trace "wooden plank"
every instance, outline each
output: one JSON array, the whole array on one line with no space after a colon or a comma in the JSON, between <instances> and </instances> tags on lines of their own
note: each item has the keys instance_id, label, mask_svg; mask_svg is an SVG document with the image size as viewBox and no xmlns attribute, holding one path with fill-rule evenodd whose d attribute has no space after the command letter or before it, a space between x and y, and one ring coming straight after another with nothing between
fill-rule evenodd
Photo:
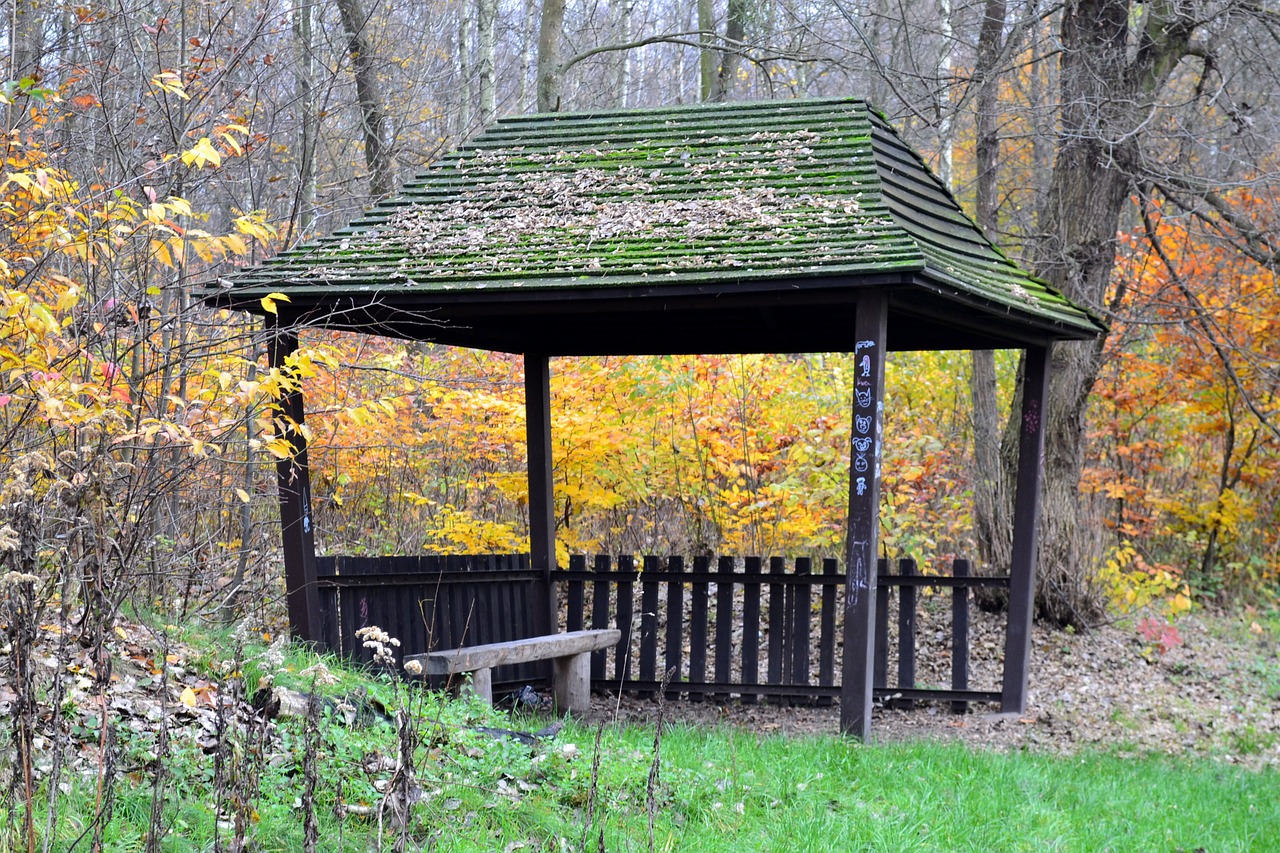
<instances>
[{"instance_id":1,"label":"wooden plank","mask_svg":"<svg viewBox=\"0 0 1280 853\"><path fill-rule=\"evenodd\" d=\"M875 631L875 644L873 686L878 688L888 687L889 619L889 586L882 582L888 574L888 560L880 557L877 561L878 584L876 596Z\"/></svg>"},{"instance_id":2,"label":"wooden plank","mask_svg":"<svg viewBox=\"0 0 1280 853\"><path fill-rule=\"evenodd\" d=\"M431 652L407 657L406 661L419 662L429 674L451 674L471 672L476 670L569 656L597 650L618 643L621 633L616 629L599 629L552 635Z\"/></svg>"},{"instance_id":3,"label":"wooden plank","mask_svg":"<svg viewBox=\"0 0 1280 853\"><path fill-rule=\"evenodd\" d=\"M1013 547L1011 557L1010 586L1001 707L1004 713L1025 713L1035 588L1041 470L1044 441L1045 406L1050 365L1047 348L1027 347L1024 359L1024 375L1014 515Z\"/></svg>"},{"instance_id":4,"label":"wooden plank","mask_svg":"<svg viewBox=\"0 0 1280 853\"><path fill-rule=\"evenodd\" d=\"M673 685L679 685L682 672L684 629L684 584L677 580L668 581L667 592L665 671L666 676ZM670 556L668 560L668 572L677 575L683 574L684 565L682 556ZM669 700L679 700L681 690L677 687L667 691L665 698Z\"/></svg>"},{"instance_id":5,"label":"wooden plank","mask_svg":"<svg viewBox=\"0 0 1280 853\"><path fill-rule=\"evenodd\" d=\"M692 573L690 627L690 651L688 683L694 685L706 682L707 635L708 621L708 582L704 578L709 568L709 559L705 556L695 556ZM703 701L703 695L691 688L689 700L693 702Z\"/></svg>"},{"instance_id":6,"label":"wooden plank","mask_svg":"<svg viewBox=\"0 0 1280 853\"><path fill-rule=\"evenodd\" d=\"M785 674L786 629L785 586L777 582L786 572L785 559L776 556L769 559L770 571L768 629L768 653L767 676L769 685L777 685L785 683Z\"/></svg>"},{"instance_id":7,"label":"wooden plank","mask_svg":"<svg viewBox=\"0 0 1280 853\"><path fill-rule=\"evenodd\" d=\"M845 577L844 572L836 572L830 580L818 575L799 576L792 574L784 574L776 576L765 573L760 580L769 584L777 583L783 586L820 586L833 581L840 585L844 585ZM722 573L717 569L709 568L702 578L711 583L727 582L741 584L744 578L740 572ZM663 583L676 582L691 583L692 573L676 573L666 570L657 570L650 579ZM584 573L569 569L557 570L557 576L566 579L591 579L593 570L589 569ZM967 584L973 586L989 581L1000 582L1001 578L974 577ZM928 576L929 581L939 580L938 586L947 586L947 579L940 576ZM512 576L521 580L524 576L518 573ZM764 612L764 606L762 602L762 617Z\"/></svg>"},{"instance_id":8,"label":"wooden plank","mask_svg":"<svg viewBox=\"0 0 1280 853\"><path fill-rule=\"evenodd\" d=\"M924 587L939 588L953 588L961 586L972 589L981 587L994 588L1009 588L1009 577L970 576L962 579L948 576L934 575L922 575L906 576L882 573L879 577L879 584L888 587L897 587L910 586L918 588Z\"/></svg>"},{"instance_id":9,"label":"wooden plank","mask_svg":"<svg viewBox=\"0 0 1280 853\"><path fill-rule=\"evenodd\" d=\"M958 692L946 689L916 688L912 690L899 690L895 688L875 689L874 698L886 699L895 694L921 701L937 701L998 702L1001 697L999 691L966 691ZM841 688L816 685L757 685L758 692L765 696L785 697L789 695L820 696L838 696ZM621 689L632 690L643 687L655 690L660 686L657 682L645 683L633 680L621 685L616 679L606 679L593 684L600 689L614 691ZM737 690L739 685L735 683L704 682L693 686L690 692L696 694L720 694Z\"/></svg>"},{"instance_id":10,"label":"wooden plank","mask_svg":"<svg viewBox=\"0 0 1280 853\"><path fill-rule=\"evenodd\" d=\"M953 690L959 691L968 690L969 674L969 591L967 587L958 586L953 589L952 598L952 663L951 686ZM968 560L958 558L953 561L952 575L958 578L966 578L970 576L970 564ZM956 701L951 704L951 712L962 715L967 712L968 702Z\"/></svg>"},{"instance_id":11,"label":"wooden plank","mask_svg":"<svg viewBox=\"0 0 1280 853\"><path fill-rule=\"evenodd\" d=\"M838 587L833 578L838 570L838 561L832 558L825 558L822 562L822 576L832 581L821 586L821 603L819 645L819 684L825 686L834 686L836 635L836 615ZM828 706L832 704L832 697L828 695L820 695L815 702L820 706Z\"/></svg>"},{"instance_id":12,"label":"wooden plank","mask_svg":"<svg viewBox=\"0 0 1280 853\"><path fill-rule=\"evenodd\" d=\"M655 680L659 677L657 671L658 645L657 630L658 620L659 584L655 581L647 579L649 570L657 571L659 562L657 557L650 555L643 558L644 570L641 575L641 596L639 677L643 680ZM640 691L638 695L643 699L652 699L653 692Z\"/></svg>"},{"instance_id":13,"label":"wooden plank","mask_svg":"<svg viewBox=\"0 0 1280 853\"><path fill-rule=\"evenodd\" d=\"M812 586L807 585L797 585L792 588L791 651L791 684L810 684L810 642L811 622L810 615ZM800 576L811 576L811 559L807 557L798 557L795 562L795 573Z\"/></svg>"},{"instance_id":14,"label":"wooden plank","mask_svg":"<svg viewBox=\"0 0 1280 853\"><path fill-rule=\"evenodd\" d=\"M610 595L612 584L611 562L608 555L596 555L594 562L595 577L592 582L592 629L602 629L608 627L610 619ZM608 651L600 650L592 654L591 674L592 680L603 680L606 676Z\"/></svg>"},{"instance_id":15,"label":"wooden plank","mask_svg":"<svg viewBox=\"0 0 1280 853\"><path fill-rule=\"evenodd\" d=\"M874 628L877 583L876 562L878 551L881 450L883 422L884 365L887 336L887 292L879 287L859 290L854 330L855 373L852 411L850 497L847 537L845 609L841 703L841 730L865 741L870 734L875 644Z\"/></svg>"},{"instance_id":16,"label":"wooden plank","mask_svg":"<svg viewBox=\"0 0 1280 853\"><path fill-rule=\"evenodd\" d=\"M916 653L916 627L917 589L912 586L904 586L899 589L898 635L899 644L898 661L898 688L911 689L915 687ZM916 563L912 558L899 559L899 574L909 577L916 574ZM914 707L914 700L904 697L895 701L895 707L910 709Z\"/></svg>"},{"instance_id":17,"label":"wooden plank","mask_svg":"<svg viewBox=\"0 0 1280 853\"><path fill-rule=\"evenodd\" d=\"M567 603L566 626L567 631L583 630L585 582L579 579L567 581ZM586 555L571 555L569 565L571 571L584 571L586 567Z\"/></svg>"},{"instance_id":18,"label":"wooden plank","mask_svg":"<svg viewBox=\"0 0 1280 853\"><path fill-rule=\"evenodd\" d=\"M759 684L760 611L762 562L760 557L745 557L744 562L742 651L741 661L742 703L751 704L756 703L758 694L749 691L749 686Z\"/></svg>"},{"instance_id":19,"label":"wooden plank","mask_svg":"<svg viewBox=\"0 0 1280 853\"><path fill-rule=\"evenodd\" d=\"M715 677L718 682L727 683L732 680L733 640L733 630L738 619L734 610L734 583L721 581L717 584L716 605L716 640ZM721 555L719 559L719 570L722 574L730 574L734 572L734 558ZM721 701L728 701L729 694L720 694L717 698Z\"/></svg>"},{"instance_id":20,"label":"wooden plank","mask_svg":"<svg viewBox=\"0 0 1280 853\"><path fill-rule=\"evenodd\" d=\"M634 615L634 580L635 576L634 559L631 555L620 555L617 560L617 579L616 626L622 632L615 651L615 678L626 683L631 677L632 656L631 649L632 630Z\"/></svg>"}]
</instances>

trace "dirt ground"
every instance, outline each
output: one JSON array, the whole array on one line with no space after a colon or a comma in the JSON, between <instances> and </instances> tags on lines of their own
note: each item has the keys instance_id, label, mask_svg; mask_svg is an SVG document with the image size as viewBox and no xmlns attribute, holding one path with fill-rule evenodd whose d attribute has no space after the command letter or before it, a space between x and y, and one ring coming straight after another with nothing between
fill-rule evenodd
<instances>
[{"instance_id":1,"label":"dirt ground","mask_svg":"<svg viewBox=\"0 0 1280 853\"><path fill-rule=\"evenodd\" d=\"M1001 715L997 705L974 704L966 715L954 715L944 703L923 703L909 711L876 707L873 718L873 741L890 742L919 738L961 741L978 747L1031 750L1067 754L1089 748L1127 754L1159 753L1204 756L1252 767L1280 766L1280 639L1247 613L1191 615L1177 620L1178 641L1166 649L1140 635L1131 619L1078 635L1039 627L1034 630L1028 709L1024 715ZM671 702L662 710L667 720L735 726L755 731L801 734L836 732L839 726L839 707L801 707ZM999 662L1003 640L1003 616L973 613L972 688L999 691ZM927 608L921 614L918 684L941 687L949 676L949 653L940 616L931 627ZM596 696L589 720L653 721L658 714L658 702Z\"/></svg>"}]
</instances>

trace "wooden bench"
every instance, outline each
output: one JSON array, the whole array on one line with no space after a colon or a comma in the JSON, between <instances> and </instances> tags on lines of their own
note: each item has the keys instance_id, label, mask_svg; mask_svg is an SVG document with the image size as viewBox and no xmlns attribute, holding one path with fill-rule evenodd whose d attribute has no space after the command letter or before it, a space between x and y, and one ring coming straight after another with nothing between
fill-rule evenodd
<instances>
[{"instance_id":1,"label":"wooden bench","mask_svg":"<svg viewBox=\"0 0 1280 853\"><path fill-rule=\"evenodd\" d=\"M621 632L617 629L591 629L406 656L404 662L417 661L428 675L448 675L471 674L473 692L492 704L492 667L551 659L553 663L553 695L555 706L561 713L582 713L590 707L590 653L613 646L620 642Z\"/></svg>"}]
</instances>

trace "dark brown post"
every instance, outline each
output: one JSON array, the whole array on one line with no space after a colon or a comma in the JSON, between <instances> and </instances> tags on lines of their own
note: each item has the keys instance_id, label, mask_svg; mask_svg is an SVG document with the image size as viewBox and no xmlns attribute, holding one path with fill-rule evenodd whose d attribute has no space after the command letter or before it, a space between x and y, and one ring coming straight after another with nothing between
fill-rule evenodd
<instances>
[{"instance_id":1,"label":"dark brown post","mask_svg":"<svg viewBox=\"0 0 1280 853\"><path fill-rule=\"evenodd\" d=\"M952 669L951 688L956 691L968 690L969 683L969 587L958 582L952 592ZM967 579L971 574L969 560L957 558L953 563L953 576L958 579ZM953 701L950 707L953 714L965 714L968 709L968 703L964 701Z\"/></svg>"},{"instance_id":2,"label":"dark brown post","mask_svg":"<svg viewBox=\"0 0 1280 853\"><path fill-rule=\"evenodd\" d=\"M886 688L888 684L889 614L889 598L890 584L884 579L889 573L889 562L885 557L877 560L877 573L879 580L876 596L875 617L874 621L875 633L873 688Z\"/></svg>"},{"instance_id":3,"label":"dark brown post","mask_svg":"<svg viewBox=\"0 0 1280 853\"><path fill-rule=\"evenodd\" d=\"M747 580L743 585L744 590L741 671L741 681L744 687L741 699L742 704L755 704L759 694L747 692L748 686L759 685L759 641L761 586L759 580L762 574L762 564L761 557L744 557L744 574Z\"/></svg>"},{"instance_id":4,"label":"dark brown post","mask_svg":"<svg viewBox=\"0 0 1280 853\"><path fill-rule=\"evenodd\" d=\"M643 570L641 576L641 612L640 616L641 638L639 665L639 677L641 681L656 681L660 680L657 670L658 646L657 630L658 624L659 590L659 582L651 579L661 570L658 556L647 555L643 557ZM641 691L637 694L643 699L653 698L653 691Z\"/></svg>"},{"instance_id":5,"label":"dark brown post","mask_svg":"<svg viewBox=\"0 0 1280 853\"><path fill-rule=\"evenodd\" d=\"M1001 706L1002 713L1025 713L1031 638L1031 626L1034 604L1041 471L1044 442L1044 415L1049 365L1048 350L1044 347L1028 347L1025 353L1022 403L1008 613Z\"/></svg>"},{"instance_id":6,"label":"dark brown post","mask_svg":"<svg viewBox=\"0 0 1280 853\"><path fill-rule=\"evenodd\" d=\"M899 588L898 633L899 646L898 661L898 688L915 689L917 588L907 582ZM910 577L916 575L916 561L910 558L903 558L898 561L898 574L903 577ZM894 702L894 707L909 710L915 707L914 699L900 698Z\"/></svg>"},{"instance_id":7,"label":"dark brown post","mask_svg":"<svg viewBox=\"0 0 1280 853\"><path fill-rule=\"evenodd\" d=\"M844 647L841 699L841 730L865 741L870 732L875 645L874 626L877 585L877 552L884 369L886 353L887 297L883 289L869 289L859 294L855 322L855 394L852 411L850 498L846 551Z\"/></svg>"},{"instance_id":8,"label":"dark brown post","mask_svg":"<svg viewBox=\"0 0 1280 853\"><path fill-rule=\"evenodd\" d=\"M547 581L549 625L554 632L558 624L558 608L554 572L556 565L552 445L551 439L550 373L549 358L544 354L526 353L524 357L525 383L527 469L529 496L530 559L532 569L542 572Z\"/></svg>"},{"instance_id":9,"label":"dark brown post","mask_svg":"<svg viewBox=\"0 0 1280 853\"><path fill-rule=\"evenodd\" d=\"M689 698L690 702L703 702L705 697L705 692L692 686L705 683L708 642L708 606L709 584L706 577L710 570L709 558L704 555L694 556L692 571L694 580L691 587L690 626L690 649L688 681L690 685Z\"/></svg>"},{"instance_id":10,"label":"dark brown post","mask_svg":"<svg viewBox=\"0 0 1280 853\"><path fill-rule=\"evenodd\" d=\"M683 557L673 555L668 558L668 571L675 576L669 584L667 597L665 675L676 689L667 690L666 699L674 701L680 698L680 684L682 671L684 622L684 584L677 578L684 570Z\"/></svg>"},{"instance_id":11,"label":"dark brown post","mask_svg":"<svg viewBox=\"0 0 1280 853\"><path fill-rule=\"evenodd\" d=\"M289 458L279 460L276 467L281 520L287 606L292 636L308 642L320 642L320 600L316 577L315 546L306 438L302 430L305 414L303 396L299 388L281 398L279 413L275 419L277 434L291 443L293 451ZM298 331L277 318L268 318L270 366L274 369L283 368L287 359L298 347Z\"/></svg>"}]
</instances>

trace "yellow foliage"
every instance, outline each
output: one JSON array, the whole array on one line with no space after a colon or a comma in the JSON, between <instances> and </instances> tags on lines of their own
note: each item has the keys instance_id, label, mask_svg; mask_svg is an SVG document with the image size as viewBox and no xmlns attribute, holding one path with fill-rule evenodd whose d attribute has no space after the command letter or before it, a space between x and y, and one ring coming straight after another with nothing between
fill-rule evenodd
<instances>
[{"instance_id":1,"label":"yellow foliage","mask_svg":"<svg viewBox=\"0 0 1280 853\"><path fill-rule=\"evenodd\" d=\"M1132 542L1125 540L1115 547L1098 572L1097 579L1102 586L1109 602L1119 613L1128 613L1143 609L1157 603L1166 615L1173 617L1189 611L1192 606L1191 591L1189 586L1168 569L1148 565Z\"/></svg>"}]
</instances>

